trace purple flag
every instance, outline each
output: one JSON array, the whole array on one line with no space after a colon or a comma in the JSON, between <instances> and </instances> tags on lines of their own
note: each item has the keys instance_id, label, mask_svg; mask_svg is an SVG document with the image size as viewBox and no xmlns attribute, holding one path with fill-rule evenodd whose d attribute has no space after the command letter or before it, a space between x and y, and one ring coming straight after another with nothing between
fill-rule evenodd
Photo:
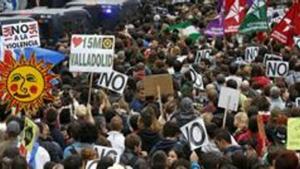
<instances>
[{"instance_id":1,"label":"purple flag","mask_svg":"<svg viewBox=\"0 0 300 169\"><path fill-rule=\"evenodd\" d=\"M223 0L218 0L217 7L217 12L220 13L222 8L223 8ZM250 0L248 0L248 1L249 1Z\"/></svg>"},{"instance_id":2,"label":"purple flag","mask_svg":"<svg viewBox=\"0 0 300 169\"><path fill-rule=\"evenodd\" d=\"M254 0L247 0L248 7L251 7L253 3Z\"/></svg>"},{"instance_id":3,"label":"purple flag","mask_svg":"<svg viewBox=\"0 0 300 169\"><path fill-rule=\"evenodd\" d=\"M204 34L210 37L223 37L224 35L224 18L222 13L224 12L220 12L218 16L213 20L209 23L204 31Z\"/></svg>"}]
</instances>

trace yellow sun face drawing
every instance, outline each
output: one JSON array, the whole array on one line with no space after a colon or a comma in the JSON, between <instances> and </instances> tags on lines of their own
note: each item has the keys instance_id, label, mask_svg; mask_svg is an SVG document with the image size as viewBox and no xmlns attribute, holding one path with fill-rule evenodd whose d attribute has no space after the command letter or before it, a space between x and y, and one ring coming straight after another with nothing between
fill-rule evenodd
<instances>
[{"instance_id":1,"label":"yellow sun face drawing","mask_svg":"<svg viewBox=\"0 0 300 169\"><path fill-rule=\"evenodd\" d=\"M16 107L17 111L24 110L28 113L38 109L43 103L44 99L49 100L53 100L53 95L52 97L51 92L52 86L51 81L58 76L49 73L53 65L46 64L42 61L37 62L37 61L34 55L32 55L29 60L26 60L24 56L21 56L20 60L17 62L10 56L7 62L0 62L0 97L3 103L9 103L8 108Z\"/></svg>"}]
</instances>

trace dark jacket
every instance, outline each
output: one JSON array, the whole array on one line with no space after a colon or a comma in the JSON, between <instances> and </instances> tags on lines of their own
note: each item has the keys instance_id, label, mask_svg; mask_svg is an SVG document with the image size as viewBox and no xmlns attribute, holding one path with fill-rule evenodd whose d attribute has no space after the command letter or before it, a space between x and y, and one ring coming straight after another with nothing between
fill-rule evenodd
<instances>
[{"instance_id":1,"label":"dark jacket","mask_svg":"<svg viewBox=\"0 0 300 169\"><path fill-rule=\"evenodd\" d=\"M63 157L63 153L62 148L57 144L59 143L54 142L51 138L43 139L44 138L39 138L38 143L39 141L40 146L44 148L48 151L49 155L50 155L51 161L58 162L60 162L61 161Z\"/></svg>"},{"instance_id":2,"label":"dark jacket","mask_svg":"<svg viewBox=\"0 0 300 169\"><path fill-rule=\"evenodd\" d=\"M148 129L143 129L141 130L137 133L140 137L142 141L142 150L145 151L149 152L154 145L159 141L161 140L161 137L159 133L158 132L154 132Z\"/></svg>"},{"instance_id":3,"label":"dark jacket","mask_svg":"<svg viewBox=\"0 0 300 169\"><path fill-rule=\"evenodd\" d=\"M161 150L165 152L166 153L167 153L175 146L177 142L176 140L164 139L160 141L154 146L153 147L150 152L150 155L159 150Z\"/></svg>"},{"instance_id":4,"label":"dark jacket","mask_svg":"<svg viewBox=\"0 0 300 169\"><path fill-rule=\"evenodd\" d=\"M58 143L63 150L65 147L64 141L64 137L62 133L58 129L54 127L50 127L51 137L52 137L54 141Z\"/></svg>"},{"instance_id":5,"label":"dark jacket","mask_svg":"<svg viewBox=\"0 0 300 169\"><path fill-rule=\"evenodd\" d=\"M125 149L125 150L120 159L120 163L124 165L128 165L133 167L135 165L139 158L137 154L132 151L128 149Z\"/></svg>"}]
</instances>

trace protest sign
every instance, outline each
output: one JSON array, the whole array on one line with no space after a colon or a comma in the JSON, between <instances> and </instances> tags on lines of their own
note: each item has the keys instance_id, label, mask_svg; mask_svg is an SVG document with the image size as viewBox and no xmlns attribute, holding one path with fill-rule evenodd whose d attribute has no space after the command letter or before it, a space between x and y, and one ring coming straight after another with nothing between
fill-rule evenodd
<instances>
[{"instance_id":1,"label":"protest sign","mask_svg":"<svg viewBox=\"0 0 300 169\"><path fill-rule=\"evenodd\" d=\"M268 61L272 61L270 60L277 61L282 61L282 57L280 56L279 56L272 54L265 54L263 62L265 65L267 62Z\"/></svg>"},{"instance_id":2,"label":"protest sign","mask_svg":"<svg viewBox=\"0 0 300 169\"><path fill-rule=\"evenodd\" d=\"M240 91L230 88L226 87L222 87L220 93L218 105L218 107L224 108L229 110L236 111L238 110L239 100L240 95Z\"/></svg>"},{"instance_id":3,"label":"protest sign","mask_svg":"<svg viewBox=\"0 0 300 169\"><path fill-rule=\"evenodd\" d=\"M45 63L43 60L37 60L33 52L31 56L27 61L22 54L19 60L15 60L12 55L7 54L4 62L0 62L0 84L4 84L0 86L0 98L2 98L3 103L8 103L8 109L14 107L17 109L16 112L23 110L27 113L33 113L40 108L43 104L45 100L52 100L53 98L51 90L52 90L52 83L50 83L58 77L51 72L53 65Z\"/></svg>"},{"instance_id":4,"label":"protest sign","mask_svg":"<svg viewBox=\"0 0 300 169\"><path fill-rule=\"evenodd\" d=\"M146 76L144 80L143 81L145 92L145 96L158 96L158 92L157 88L159 87L160 89L160 93L161 95L174 94L173 83L172 76L168 74L164 74L160 75L156 75Z\"/></svg>"},{"instance_id":5,"label":"protest sign","mask_svg":"<svg viewBox=\"0 0 300 169\"><path fill-rule=\"evenodd\" d=\"M2 30L3 42L5 46L5 48L10 49L22 48L31 47L36 47L40 46L40 39L38 23L35 21L30 22L4 25L2 26Z\"/></svg>"},{"instance_id":6,"label":"protest sign","mask_svg":"<svg viewBox=\"0 0 300 169\"><path fill-rule=\"evenodd\" d=\"M119 153L118 150L110 147L100 146L96 145L98 146L94 146L94 150L97 152L98 156L98 158L102 159L101 158L109 156L110 157L114 160L115 163L119 163L121 155L120 151Z\"/></svg>"},{"instance_id":7,"label":"protest sign","mask_svg":"<svg viewBox=\"0 0 300 169\"><path fill-rule=\"evenodd\" d=\"M206 128L204 122L202 118L198 118L192 121L180 128L180 129L184 136L190 144L191 150L194 150L200 147L208 144L208 138Z\"/></svg>"},{"instance_id":8,"label":"protest sign","mask_svg":"<svg viewBox=\"0 0 300 169\"><path fill-rule=\"evenodd\" d=\"M245 51L245 61L249 63L250 63L254 60L256 60L254 59L258 56L259 48L260 47L247 47Z\"/></svg>"},{"instance_id":9,"label":"protest sign","mask_svg":"<svg viewBox=\"0 0 300 169\"><path fill-rule=\"evenodd\" d=\"M296 105L296 107L300 107L300 97L297 97L295 101Z\"/></svg>"},{"instance_id":10,"label":"protest sign","mask_svg":"<svg viewBox=\"0 0 300 169\"><path fill-rule=\"evenodd\" d=\"M176 4L181 3L190 2L190 0L172 0L172 4Z\"/></svg>"},{"instance_id":11,"label":"protest sign","mask_svg":"<svg viewBox=\"0 0 300 169\"><path fill-rule=\"evenodd\" d=\"M193 84L194 88L196 88L201 90L205 89L204 88L203 82L202 75L200 74L196 71L195 70L191 65L190 67L190 71L192 80L194 85Z\"/></svg>"},{"instance_id":12,"label":"protest sign","mask_svg":"<svg viewBox=\"0 0 300 169\"><path fill-rule=\"evenodd\" d=\"M69 62L69 67L71 72L108 72L112 70L114 53L115 40L115 36L103 35L72 35L71 42L71 52Z\"/></svg>"},{"instance_id":13,"label":"protest sign","mask_svg":"<svg viewBox=\"0 0 300 169\"><path fill-rule=\"evenodd\" d=\"M287 138L287 149L292 150L300 150L300 118L289 118L288 121Z\"/></svg>"},{"instance_id":14,"label":"protest sign","mask_svg":"<svg viewBox=\"0 0 300 169\"><path fill-rule=\"evenodd\" d=\"M128 78L128 76L126 75L113 70L114 71L108 72L104 72L100 73L100 77L98 81L98 86L105 87L103 88L108 88L108 89L118 93L121 94L123 94L123 92L126 86Z\"/></svg>"},{"instance_id":15,"label":"protest sign","mask_svg":"<svg viewBox=\"0 0 300 169\"><path fill-rule=\"evenodd\" d=\"M278 61L267 61L266 66L267 76L272 77L279 77L286 76L288 74L289 68L289 64L288 62Z\"/></svg>"},{"instance_id":16,"label":"protest sign","mask_svg":"<svg viewBox=\"0 0 300 169\"><path fill-rule=\"evenodd\" d=\"M99 159L95 160L91 160L87 161L87 163L85 169L97 169L98 162L101 160Z\"/></svg>"},{"instance_id":17,"label":"protest sign","mask_svg":"<svg viewBox=\"0 0 300 169\"><path fill-rule=\"evenodd\" d=\"M24 128L20 135L20 152L24 155L32 150L36 141L38 137L38 135L39 129L37 125L27 117L25 119Z\"/></svg>"},{"instance_id":18,"label":"protest sign","mask_svg":"<svg viewBox=\"0 0 300 169\"><path fill-rule=\"evenodd\" d=\"M299 36L295 36L294 38L294 42L297 47L300 48L300 37Z\"/></svg>"},{"instance_id":19,"label":"protest sign","mask_svg":"<svg viewBox=\"0 0 300 169\"><path fill-rule=\"evenodd\" d=\"M202 59L210 59L211 56L210 55L212 51L211 49L204 49L202 50L198 50L196 55L194 63L198 64L199 63L200 63Z\"/></svg>"},{"instance_id":20,"label":"protest sign","mask_svg":"<svg viewBox=\"0 0 300 169\"><path fill-rule=\"evenodd\" d=\"M0 61L3 61L4 59L4 48L3 39L1 35L0 38Z\"/></svg>"}]
</instances>

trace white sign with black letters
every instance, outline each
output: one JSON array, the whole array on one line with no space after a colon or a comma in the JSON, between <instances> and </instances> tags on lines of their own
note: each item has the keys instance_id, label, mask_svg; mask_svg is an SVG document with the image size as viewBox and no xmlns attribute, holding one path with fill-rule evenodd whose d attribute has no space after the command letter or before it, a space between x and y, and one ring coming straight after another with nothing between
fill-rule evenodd
<instances>
[{"instance_id":1,"label":"white sign with black letters","mask_svg":"<svg viewBox=\"0 0 300 169\"><path fill-rule=\"evenodd\" d=\"M119 163L121 155L118 151L119 150L110 147L100 146L96 145L98 146L94 146L94 149L97 153L99 158L101 159L101 158L109 156L110 157L114 160L115 163Z\"/></svg>"},{"instance_id":2,"label":"white sign with black letters","mask_svg":"<svg viewBox=\"0 0 300 169\"><path fill-rule=\"evenodd\" d=\"M3 42L5 46L6 49L13 49L31 47L36 47L40 46L40 39L38 23L36 21L32 21L32 22L21 23L4 25L2 26L2 30Z\"/></svg>"},{"instance_id":3,"label":"white sign with black letters","mask_svg":"<svg viewBox=\"0 0 300 169\"><path fill-rule=\"evenodd\" d=\"M202 118L198 118L192 121L180 128L180 129L184 136L188 141L192 150L194 150L209 143L208 138L208 137L204 121Z\"/></svg>"},{"instance_id":4,"label":"white sign with black letters","mask_svg":"<svg viewBox=\"0 0 300 169\"><path fill-rule=\"evenodd\" d=\"M258 56L259 48L260 47L247 47L245 51L245 61L249 63L250 63L254 60L256 60L254 59Z\"/></svg>"},{"instance_id":5,"label":"white sign with black letters","mask_svg":"<svg viewBox=\"0 0 300 169\"><path fill-rule=\"evenodd\" d=\"M240 91L238 90L226 87L222 87L220 93L218 104L218 107L220 107L228 110L237 111L238 109L240 93Z\"/></svg>"},{"instance_id":6,"label":"white sign with black letters","mask_svg":"<svg viewBox=\"0 0 300 169\"><path fill-rule=\"evenodd\" d=\"M100 77L97 84L101 87L108 88L108 89L118 93L121 94L123 94L125 88L127 83L128 77L127 75L123 74L113 70L114 71L108 72L104 72L100 73Z\"/></svg>"},{"instance_id":7,"label":"white sign with black letters","mask_svg":"<svg viewBox=\"0 0 300 169\"><path fill-rule=\"evenodd\" d=\"M97 169L98 162L101 160L99 159L95 160L93 160L87 161L87 163L85 169Z\"/></svg>"},{"instance_id":8,"label":"white sign with black letters","mask_svg":"<svg viewBox=\"0 0 300 169\"><path fill-rule=\"evenodd\" d=\"M300 97L297 97L295 101L296 105L296 107L300 107Z\"/></svg>"},{"instance_id":9,"label":"white sign with black letters","mask_svg":"<svg viewBox=\"0 0 300 169\"><path fill-rule=\"evenodd\" d=\"M265 56L263 62L265 65L267 62L268 61L272 61L270 60L277 61L282 61L282 57L274 54L265 54Z\"/></svg>"},{"instance_id":10,"label":"white sign with black letters","mask_svg":"<svg viewBox=\"0 0 300 169\"><path fill-rule=\"evenodd\" d=\"M198 64L199 63L201 62L201 59L210 59L212 50L210 49L204 49L202 50L198 50L196 56L194 63Z\"/></svg>"},{"instance_id":11,"label":"white sign with black letters","mask_svg":"<svg viewBox=\"0 0 300 169\"><path fill-rule=\"evenodd\" d=\"M204 88L203 82L202 75L200 74L196 71L195 70L191 65L190 67L190 71L192 80L194 85L193 86L198 89L203 90Z\"/></svg>"},{"instance_id":12,"label":"white sign with black letters","mask_svg":"<svg viewBox=\"0 0 300 169\"><path fill-rule=\"evenodd\" d=\"M289 70L289 64L288 62L280 61L267 61L266 69L267 73L266 73L268 77L282 77L287 75Z\"/></svg>"}]
</instances>

